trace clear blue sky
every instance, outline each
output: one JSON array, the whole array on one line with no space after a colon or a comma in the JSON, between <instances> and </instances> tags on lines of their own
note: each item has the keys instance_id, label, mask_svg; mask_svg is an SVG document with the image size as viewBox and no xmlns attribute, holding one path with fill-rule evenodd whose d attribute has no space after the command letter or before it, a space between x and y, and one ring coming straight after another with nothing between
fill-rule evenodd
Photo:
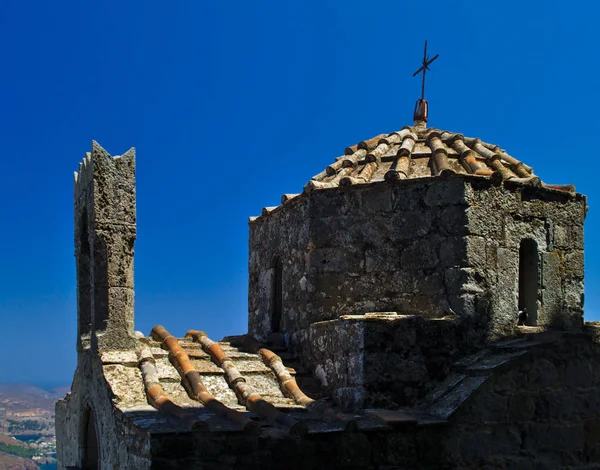
<instances>
[{"instance_id":1,"label":"clear blue sky","mask_svg":"<svg viewBox=\"0 0 600 470\"><path fill-rule=\"evenodd\" d=\"M431 52L441 54L427 78L431 125L495 143L534 167L538 175L547 183L572 183L590 198L586 227L586 319L600 319L600 272L595 269L600 253L596 242L600 221L599 155L600 130L598 64L600 2L462 1L458 2L342 1L265 2L219 1L44 1L6 0L0 3L0 42L2 46L2 71L0 77L0 248L0 311L2 334L0 345L0 380L52 385L69 384L75 365L76 301L72 203L73 172L95 138L113 155L137 147L138 239L136 245L136 328L147 334L157 322L178 335L191 328L207 330L213 338L246 332L247 288L247 217L259 214L263 206L277 205L282 193L301 191L304 184L352 143L411 124L413 105L420 92L419 79L411 77L421 61L423 41L428 38Z\"/></svg>"}]
</instances>

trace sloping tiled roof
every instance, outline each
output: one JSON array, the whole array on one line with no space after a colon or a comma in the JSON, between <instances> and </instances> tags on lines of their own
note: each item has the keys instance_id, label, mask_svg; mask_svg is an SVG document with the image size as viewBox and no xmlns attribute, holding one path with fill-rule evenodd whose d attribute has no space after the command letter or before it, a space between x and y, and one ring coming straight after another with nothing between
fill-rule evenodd
<instances>
[{"instance_id":1,"label":"sloping tiled roof","mask_svg":"<svg viewBox=\"0 0 600 470\"><path fill-rule=\"evenodd\" d=\"M103 351L100 355L104 370L104 375L111 389L116 406L131 417L137 425L152 432L188 431L195 429L216 429L228 427L243 429L259 428L265 425L274 425L293 434L304 434L324 420L330 425L341 430L354 425L354 421L334 411L325 399L315 400L309 397L301 390L296 381L297 369L285 367L281 357L250 336L230 337L227 341L213 342L202 331L190 330L184 338L175 338L160 326L155 326L150 337L139 336L139 349L135 351ZM284 358L289 354L284 350L281 354ZM288 360L298 367L290 356ZM162 417L156 418L156 410Z\"/></svg>"},{"instance_id":2,"label":"sloping tiled roof","mask_svg":"<svg viewBox=\"0 0 600 470\"><path fill-rule=\"evenodd\" d=\"M518 327L521 337L495 343L472 356L462 357L453 364L448 376L412 407L399 410L370 409L349 413L335 411L326 400L313 400L302 393L296 385L294 369L284 367L280 357L249 336L232 337L217 343L210 341L204 333L192 330L183 338L175 338L161 327L154 327L151 337L139 337L140 347L137 351L102 351L100 355L105 379L110 387L113 405L139 428L151 433L174 433L198 430L213 432L245 431L300 434L352 430L388 429L402 423L419 423L424 425L446 422L495 371L506 370L508 365L519 360L534 350L543 349L563 337L559 332L550 334L537 327ZM368 314L345 317L355 319L368 318Z\"/></svg>"},{"instance_id":3,"label":"sloping tiled roof","mask_svg":"<svg viewBox=\"0 0 600 470\"><path fill-rule=\"evenodd\" d=\"M402 130L380 135L347 148L344 156L338 157L335 162L310 180L305 189L310 190L357 184L437 176L444 174L464 174L493 177L502 180L514 179L535 185L541 185L539 178L535 175L531 167L518 160L496 145L483 142L476 138L465 137L461 134L417 125L404 127Z\"/></svg>"}]
</instances>

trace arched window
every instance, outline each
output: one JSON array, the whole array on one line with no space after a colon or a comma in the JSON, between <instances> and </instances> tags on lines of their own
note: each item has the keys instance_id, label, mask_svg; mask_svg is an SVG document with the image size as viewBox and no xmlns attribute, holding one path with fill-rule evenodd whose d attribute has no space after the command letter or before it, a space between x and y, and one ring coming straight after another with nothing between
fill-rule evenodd
<instances>
[{"instance_id":1,"label":"arched window","mask_svg":"<svg viewBox=\"0 0 600 470\"><path fill-rule=\"evenodd\" d=\"M519 310L527 309L527 325L536 325L537 321L537 306L539 286L538 259L538 250L537 243L531 239L523 239L520 245L519 254Z\"/></svg>"},{"instance_id":2,"label":"arched window","mask_svg":"<svg viewBox=\"0 0 600 470\"><path fill-rule=\"evenodd\" d=\"M280 257L275 257L273 264L273 270L271 292L271 332L279 332L281 328L281 322L283 306L283 265Z\"/></svg>"},{"instance_id":3,"label":"arched window","mask_svg":"<svg viewBox=\"0 0 600 470\"><path fill-rule=\"evenodd\" d=\"M85 413L84 420L82 458L82 468L88 470L96 470L100 468L99 462L100 454L97 436L95 414L89 407Z\"/></svg>"}]
</instances>

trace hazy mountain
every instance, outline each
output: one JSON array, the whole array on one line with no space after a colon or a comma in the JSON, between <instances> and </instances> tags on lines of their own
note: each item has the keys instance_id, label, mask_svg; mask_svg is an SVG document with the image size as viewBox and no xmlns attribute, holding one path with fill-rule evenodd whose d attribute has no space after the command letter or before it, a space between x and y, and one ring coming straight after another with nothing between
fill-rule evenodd
<instances>
[{"instance_id":1,"label":"hazy mountain","mask_svg":"<svg viewBox=\"0 0 600 470\"><path fill-rule=\"evenodd\" d=\"M24 411L37 408L49 411L54 412L54 403L60 398L64 397L66 393L71 388L67 386L56 388L50 391L26 384L0 383L0 407L6 407L13 411Z\"/></svg>"}]
</instances>

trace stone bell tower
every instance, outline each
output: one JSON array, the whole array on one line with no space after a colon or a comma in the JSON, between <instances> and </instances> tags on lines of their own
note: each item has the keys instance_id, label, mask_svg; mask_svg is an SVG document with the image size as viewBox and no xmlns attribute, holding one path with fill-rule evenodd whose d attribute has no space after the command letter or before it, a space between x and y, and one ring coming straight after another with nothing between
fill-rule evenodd
<instances>
[{"instance_id":1,"label":"stone bell tower","mask_svg":"<svg viewBox=\"0 0 600 470\"><path fill-rule=\"evenodd\" d=\"M135 153L133 148L121 156L113 157L94 140L91 153L87 153L74 176L75 251L77 274L78 333L77 350L81 352L89 348L93 351L111 349L135 349L134 328L134 295L133 262L136 233Z\"/></svg>"}]
</instances>

